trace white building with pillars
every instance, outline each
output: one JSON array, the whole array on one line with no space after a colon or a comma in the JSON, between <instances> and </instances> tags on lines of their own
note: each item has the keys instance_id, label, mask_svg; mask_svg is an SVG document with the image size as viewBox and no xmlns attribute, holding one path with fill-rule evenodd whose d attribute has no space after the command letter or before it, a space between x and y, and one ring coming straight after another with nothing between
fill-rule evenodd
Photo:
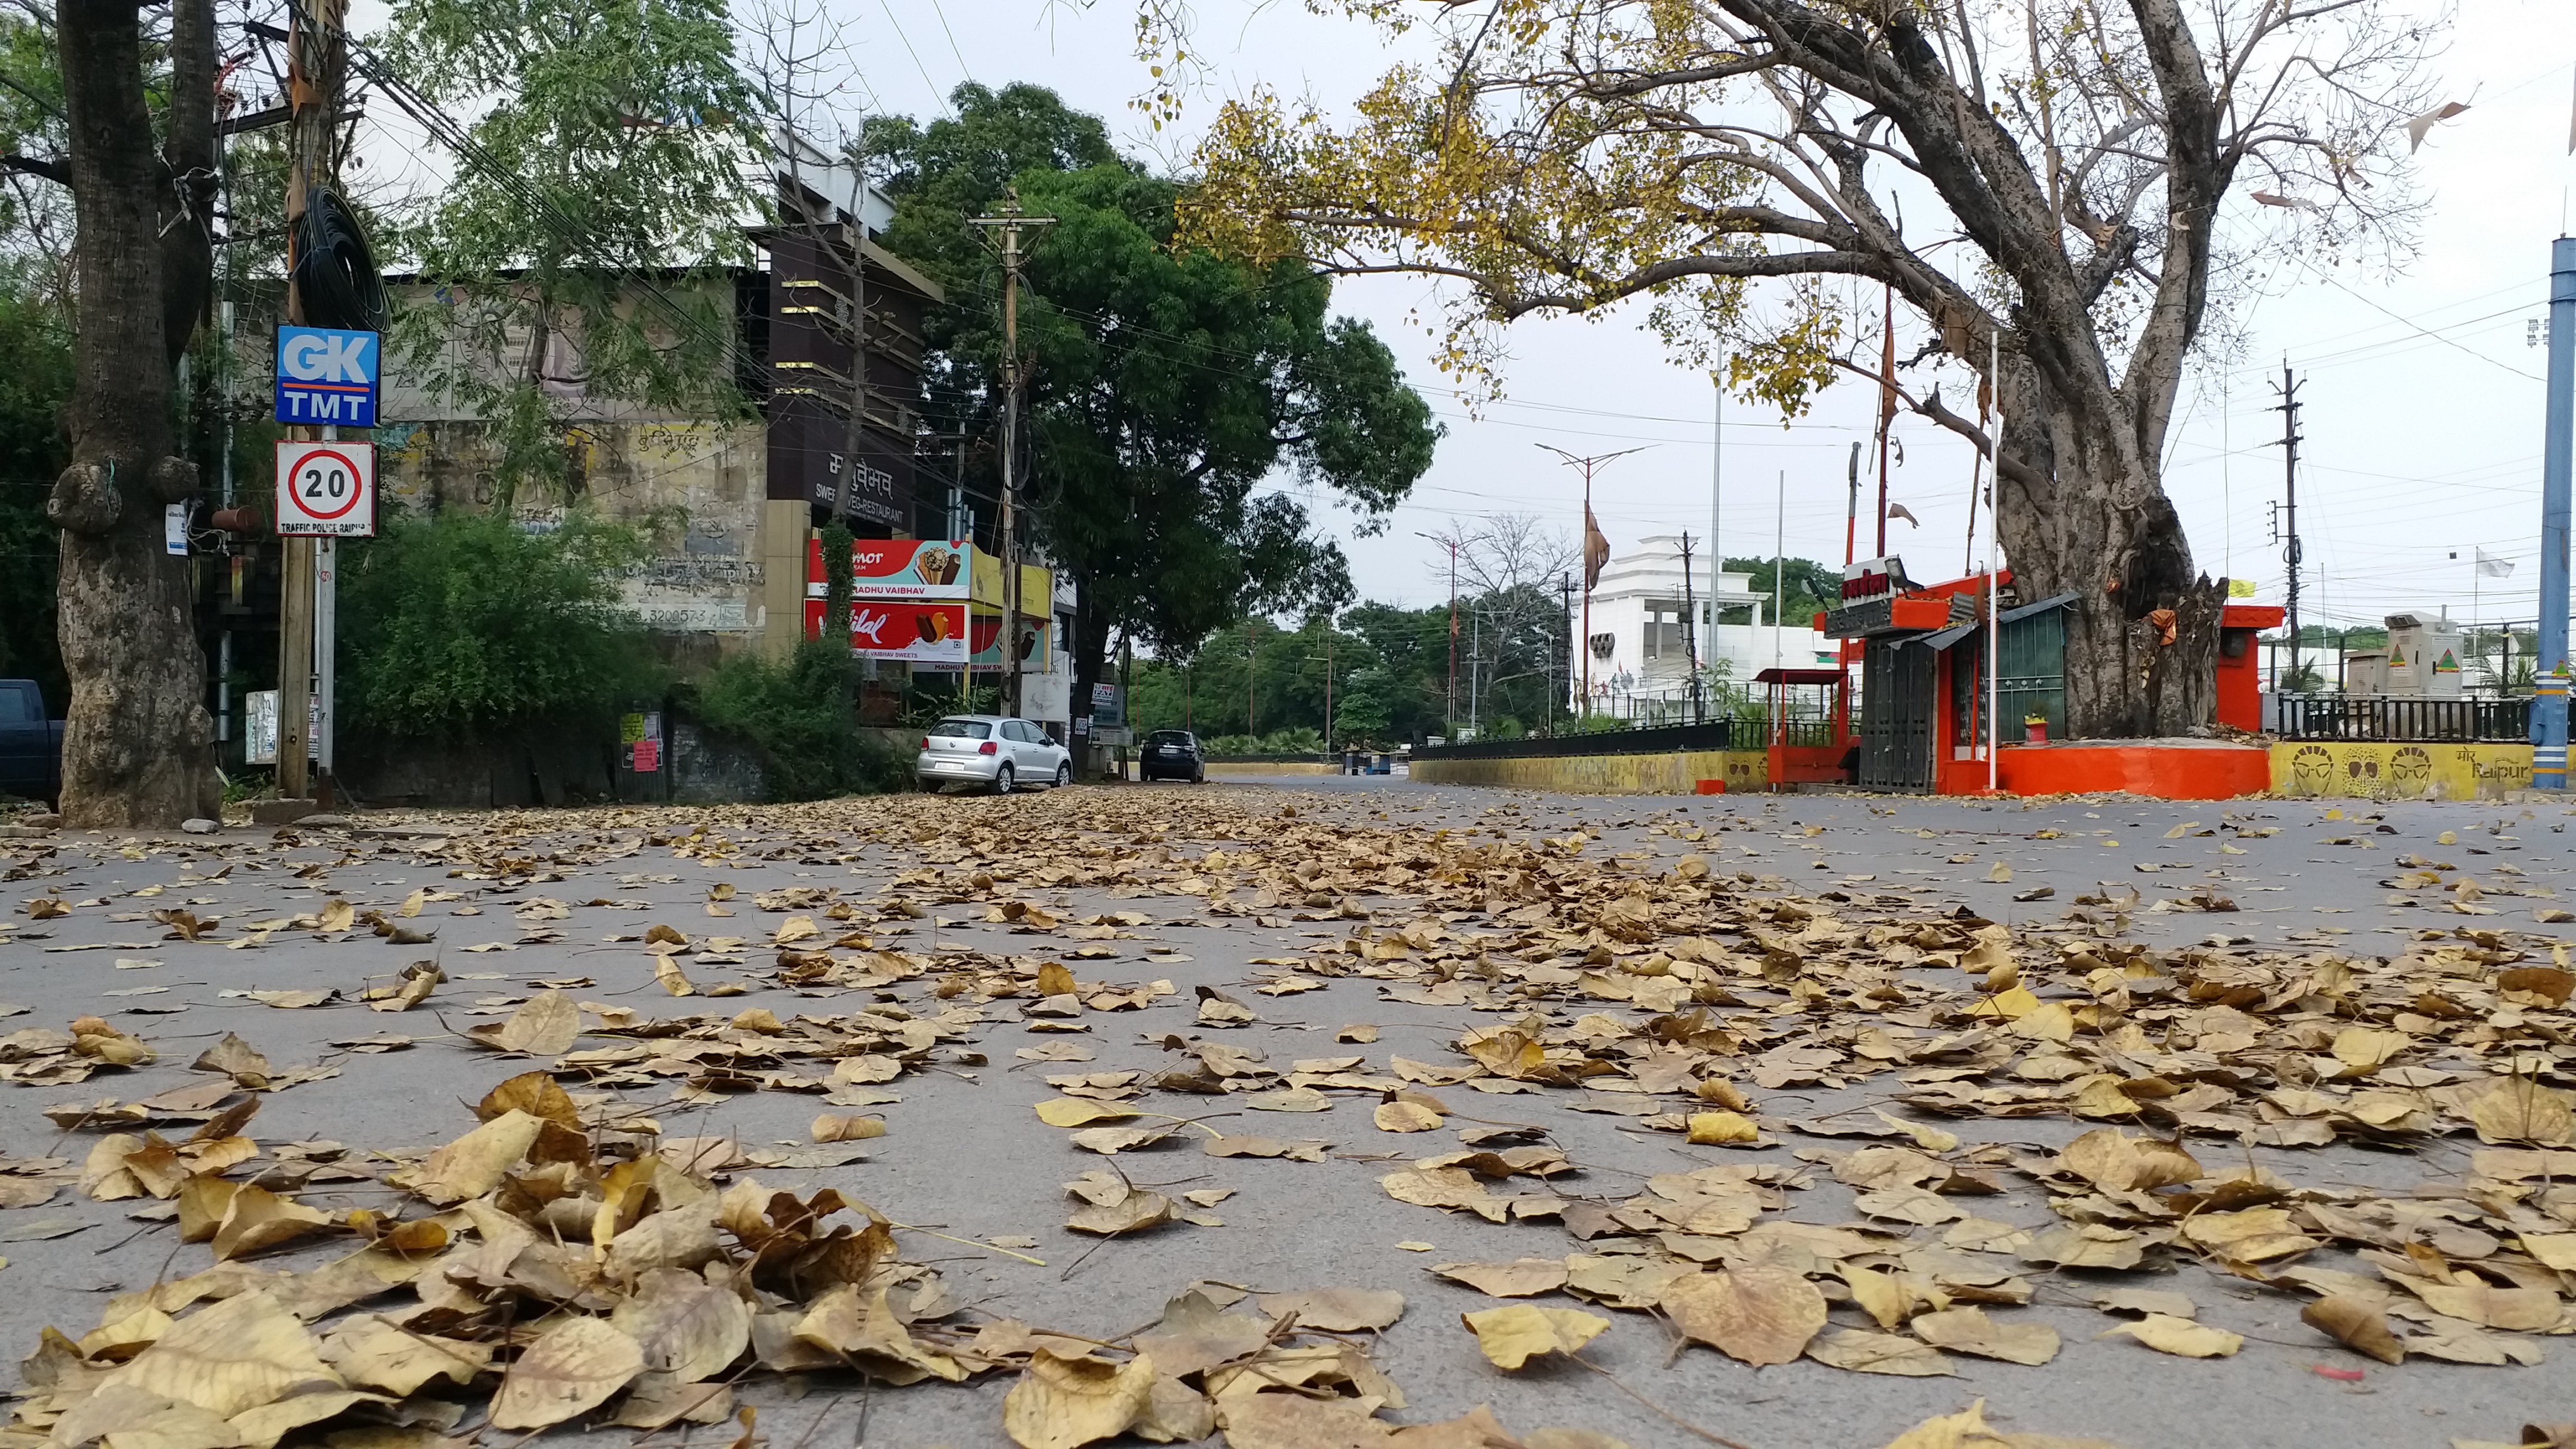
<instances>
[{"instance_id":1,"label":"white building with pillars","mask_svg":"<svg viewBox=\"0 0 2576 1449\"><path fill-rule=\"evenodd\" d=\"M1581 594L1574 595L1568 633L1586 637L1583 652L1570 673L1573 692L1590 689L1592 713L1629 718L1688 717L1692 660L1685 644L1685 614L1695 614L1689 640L1723 689L1742 691L1758 671L1775 666L1802 668L1835 663L1835 642L1812 628L1810 620L1777 620L1767 577L1732 571L1717 571L1713 598L1709 558L1694 541L1687 582L1679 535L1644 536L1634 548L1613 554L1590 595L1588 627Z\"/></svg>"}]
</instances>

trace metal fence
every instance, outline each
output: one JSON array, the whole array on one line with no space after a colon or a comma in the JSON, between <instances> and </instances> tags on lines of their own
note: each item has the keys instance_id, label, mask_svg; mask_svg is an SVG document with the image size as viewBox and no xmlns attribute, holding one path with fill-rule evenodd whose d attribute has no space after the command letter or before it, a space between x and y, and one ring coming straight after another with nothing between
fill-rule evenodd
<instances>
[{"instance_id":1,"label":"metal fence","mask_svg":"<svg viewBox=\"0 0 2576 1449\"><path fill-rule=\"evenodd\" d=\"M2277 736L2292 740L2455 741L2519 742L2529 740L2529 697L2437 697L2327 694L2295 695L2274 695Z\"/></svg>"}]
</instances>

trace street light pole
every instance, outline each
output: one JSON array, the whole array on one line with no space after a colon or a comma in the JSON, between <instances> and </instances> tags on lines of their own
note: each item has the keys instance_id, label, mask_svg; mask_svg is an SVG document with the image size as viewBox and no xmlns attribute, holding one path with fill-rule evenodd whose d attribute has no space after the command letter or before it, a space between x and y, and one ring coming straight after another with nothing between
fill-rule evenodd
<instances>
[{"instance_id":1,"label":"street light pole","mask_svg":"<svg viewBox=\"0 0 2576 1449\"><path fill-rule=\"evenodd\" d=\"M1557 454L1567 465L1581 468L1584 478L1584 521L1583 556L1584 580L1581 646L1583 662L1584 701L1588 709L1589 693L1589 611L1590 597L1597 575L1597 568L1592 559L1591 542L1596 533L1591 506L1592 486L1597 469L1618 458L1647 450L1643 448L1634 448L1608 454L1580 457L1553 445L1535 444L1544 450Z\"/></svg>"},{"instance_id":2,"label":"street light pole","mask_svg":"<svg viewBox=\"0 0 2576 1449\"><path fill-rule=\"evenodd\" d=\"M1450 741L1455 742L1456 667L1458 634L1457 595L1457 554L1459 545L1457 539L1416 532L1416 536L1443 546L1449 552L1449 599L1447 680L1444 697L1444 728Z\"/></svg>"}]
</instances>

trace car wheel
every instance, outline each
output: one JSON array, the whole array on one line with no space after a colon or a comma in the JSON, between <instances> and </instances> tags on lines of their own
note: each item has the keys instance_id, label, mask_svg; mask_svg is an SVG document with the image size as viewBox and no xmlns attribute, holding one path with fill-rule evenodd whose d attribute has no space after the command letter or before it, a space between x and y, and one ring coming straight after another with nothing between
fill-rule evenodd
<instances>
[{"instance_id":1,"label":"car wheel","mask_svg":"<svg viewBox=\"0 0 2576 1449\"><path fill-rule=\"evenodd\" d=\"M1004 763L999 767L994 784L994 793L998 795L1007 795L1013 792L1015 785L1015 769L1010 763Z\"/></svg>"},{"instance_id":2,"label":"car wheel","mask_svg":"<svg viewBox=\"0 0 2576 1449\"><path fill-rule=\"evenodd\" d=\"M1202 767L1191 776L1191 783L1196 784L1204 784L1206 778Z\"/></svg>"},{"instance_id":3,"label":"car wheel","mask_svg":"<svg viewBox=\"0 0 2576 1449\"><path fill-rule=\"evenodd\" d=\"M1053 783L1055 788L1063 788L1072 784L1073 774L1068 760L1059 764Z\"/></svg>"}]
</instances>

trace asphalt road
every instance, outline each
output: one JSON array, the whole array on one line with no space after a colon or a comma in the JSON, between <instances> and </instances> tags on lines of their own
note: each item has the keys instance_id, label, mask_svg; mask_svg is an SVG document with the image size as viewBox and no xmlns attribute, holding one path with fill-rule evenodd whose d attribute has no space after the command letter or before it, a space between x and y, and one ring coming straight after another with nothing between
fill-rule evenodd
<instances>
[{"instance_id":1,"label":"asphalt road","mask_svg":"<svg viewBox=\"0 0 2576 1449\"><path fill-rule=\"evenodd\" d=\"M1332 1139L1338 1155L1320 1164L1153 1153L1117 1159L1139 1184L1170 1192L1231 1187L1218 1227L1178 1227L1106 1242L1065 1231L1065 1180L1104 1164L1034 1117L1048 1072L1168 1067L1167 1037L1196 1036L1191 991L1203 983L1240 993L1269 958L1348 932L1344 924L1206 917L1189 897L1032 890L1059 915L1146 911L1153 920L1076 965L1085 979L1170 980L1179 990L1147 1010L1095 1019L1090 1063L1024 1062L1014 1052L1058 1042L1001 1001L973 1043L888 1086L887 1134L841 1168L760 1172L763 1181L838 1187L901 1222L962 1238L1028 1237L1045 1267L919 1233L902 1242L908 1258L937 1262L968 1310L1105 1339L1155 1322L1168 1298L1202 1279L1270 1292L1345 1285L1401 1289L1410 1306L1373 1352L1408 1397L1401 1422L1444 1419L1486 1402L1508 1426L1586 1426L1641 1448L1702 1442L1632 1397L1755 1449L1876 1449L1916 1422L1983 1398L1999 1429L2095 1437L2135 1449L2293 1449L2512 1440L2522 1423L2576 1419L2570 1343L2550 1338L2543 1368L2359 1361L2299 1324L2296 1301L2190 1267L2137 1285L2181 1291L2247 1343L2236 1357L2200 1362L2108 1339L2086 1275L2035 1269L2034 1315L2062 1331L2064 1351L2040 1368L1958 1356L1952 1378L1882 1378L1801 1362L1755 1370L1699 1347L1677 1355L1660 1320L1627 1312L1585 1354L1617 1381L1558 1363L1507 1376L1486 1363L1456 1317L1495 1302L1425 1271L1430 1263L1577 1251L1552 1225L1499 1225L1393 1201L1376 1184L1402 1158L1457 1146L1375 1132L1366 1098L1238 1129ZM870 998L819 1001L771 983L756 892L798 885L880 897L925 848L816 840L883 807L860 801L813 807L436 818L454 837L233 829L214 837L0 842L10 934L0 935L0 995L26 1028L98 1013L158 1052L154 1065L67 1085L0 1087L0 1151L81 1160L96 1134L55 1129L44 1108L147 1095L205 1080L188 1062L230 1032L258 1047L280 1073L311 1064L337 1073L269 1094L249 1132L265 1144L323 1137L365 1151L431 1147L473 1126L472 1102L512 1069L451 1034L504 1013L546 982L641 1013L851 1011ZM1599 831L1591 850L1650 871L1695 850L1748 893L1855 899L1926 918L1964 908L1995 921L2053 920L2081 893L2136 891L2134 937L2166 946L2221 936L2368 956L2394 954L2410 932L2501 924L2554 937L2576 932L2535 919L2568 890L2576 845L2559 806L2353 802L1927 801L1859 796L1604 799L1324 776L1281 784L1078 788L1062 800L908 802L903 808L1050 831L1092 799L1144 790L1402 830ZM204 1266L206 1250L66 1187L49 1203L0 1213L0 1338L32 1351L43 1326L84 1334L109 1295ZM750 1390L775 1449L982 1449L1004 1443L1001 1380L871 1391L852 1380ZM1257 1004L1263 1019L1224 1038L1284 1062L1345 1052L1455 1062L1458 1032L1492 1018L1382 999L1377 982L1351 977ZM1614 1198L1712 1157L1613 1117L1461 1091L1468 1112L1547 1128L1596 1191ZM460 893L404 922L436 938L421 947L282 929L255 950L173 940L143 913L177 906L238 925L347 902L388 911L417 889ZM2401 1194L2461 1170L2470 1139L2448 1138L2412 1154L2340 1146L2244 1154L2286 1178ZM788 1092L742 1092L656 1111L664 1130L804 1152L815 1099ZM689 964L697 988L740 987L731 999L670 999L634 936L659 923L751 937L740 966ZM883 936L905 949L1040 950L961 904ZM379 1014L348 998L417 959L437 959L451 979L418 1011ZM2494 889L2468 918L2445 892L2383 886L2416 853L2456 864ZM1883 1103L1885 1083L1762 1093L1765 1124ZM531 832L514 884L465 877L453 843L490 831ZM1942 1124L1972 1143L2060 1146L2086 1123L1968 1118ZM541 895L570 903L556 942L474 953L525 933L511 906ZM761 846L711 861L646 842L697 821ZM1851 1219L1850 1191L1819 1172L1790 1215L1825 1225ZM1791 1166L1800 1147L1854 1147L1787 1132L1756 1160ZM388 1206L389 1189L308 1192L325 1207ZM326 1005L280 1009L239 992L337 991ZM23 903L42 894L81 903L65 917L32 921ZM714 885L731 885L740 914L725 922L701 914ZM417 1038L403 1050L361 1051L340 1044L392 1034ZM421 828L429 816L361 816L369 829ZM2041 1203L1986 1210L2026 1224L2049 1220ZM1349 1023L1377 1026L1374 1044L1336 1045Z\"/></svg>"}]
</instances>

